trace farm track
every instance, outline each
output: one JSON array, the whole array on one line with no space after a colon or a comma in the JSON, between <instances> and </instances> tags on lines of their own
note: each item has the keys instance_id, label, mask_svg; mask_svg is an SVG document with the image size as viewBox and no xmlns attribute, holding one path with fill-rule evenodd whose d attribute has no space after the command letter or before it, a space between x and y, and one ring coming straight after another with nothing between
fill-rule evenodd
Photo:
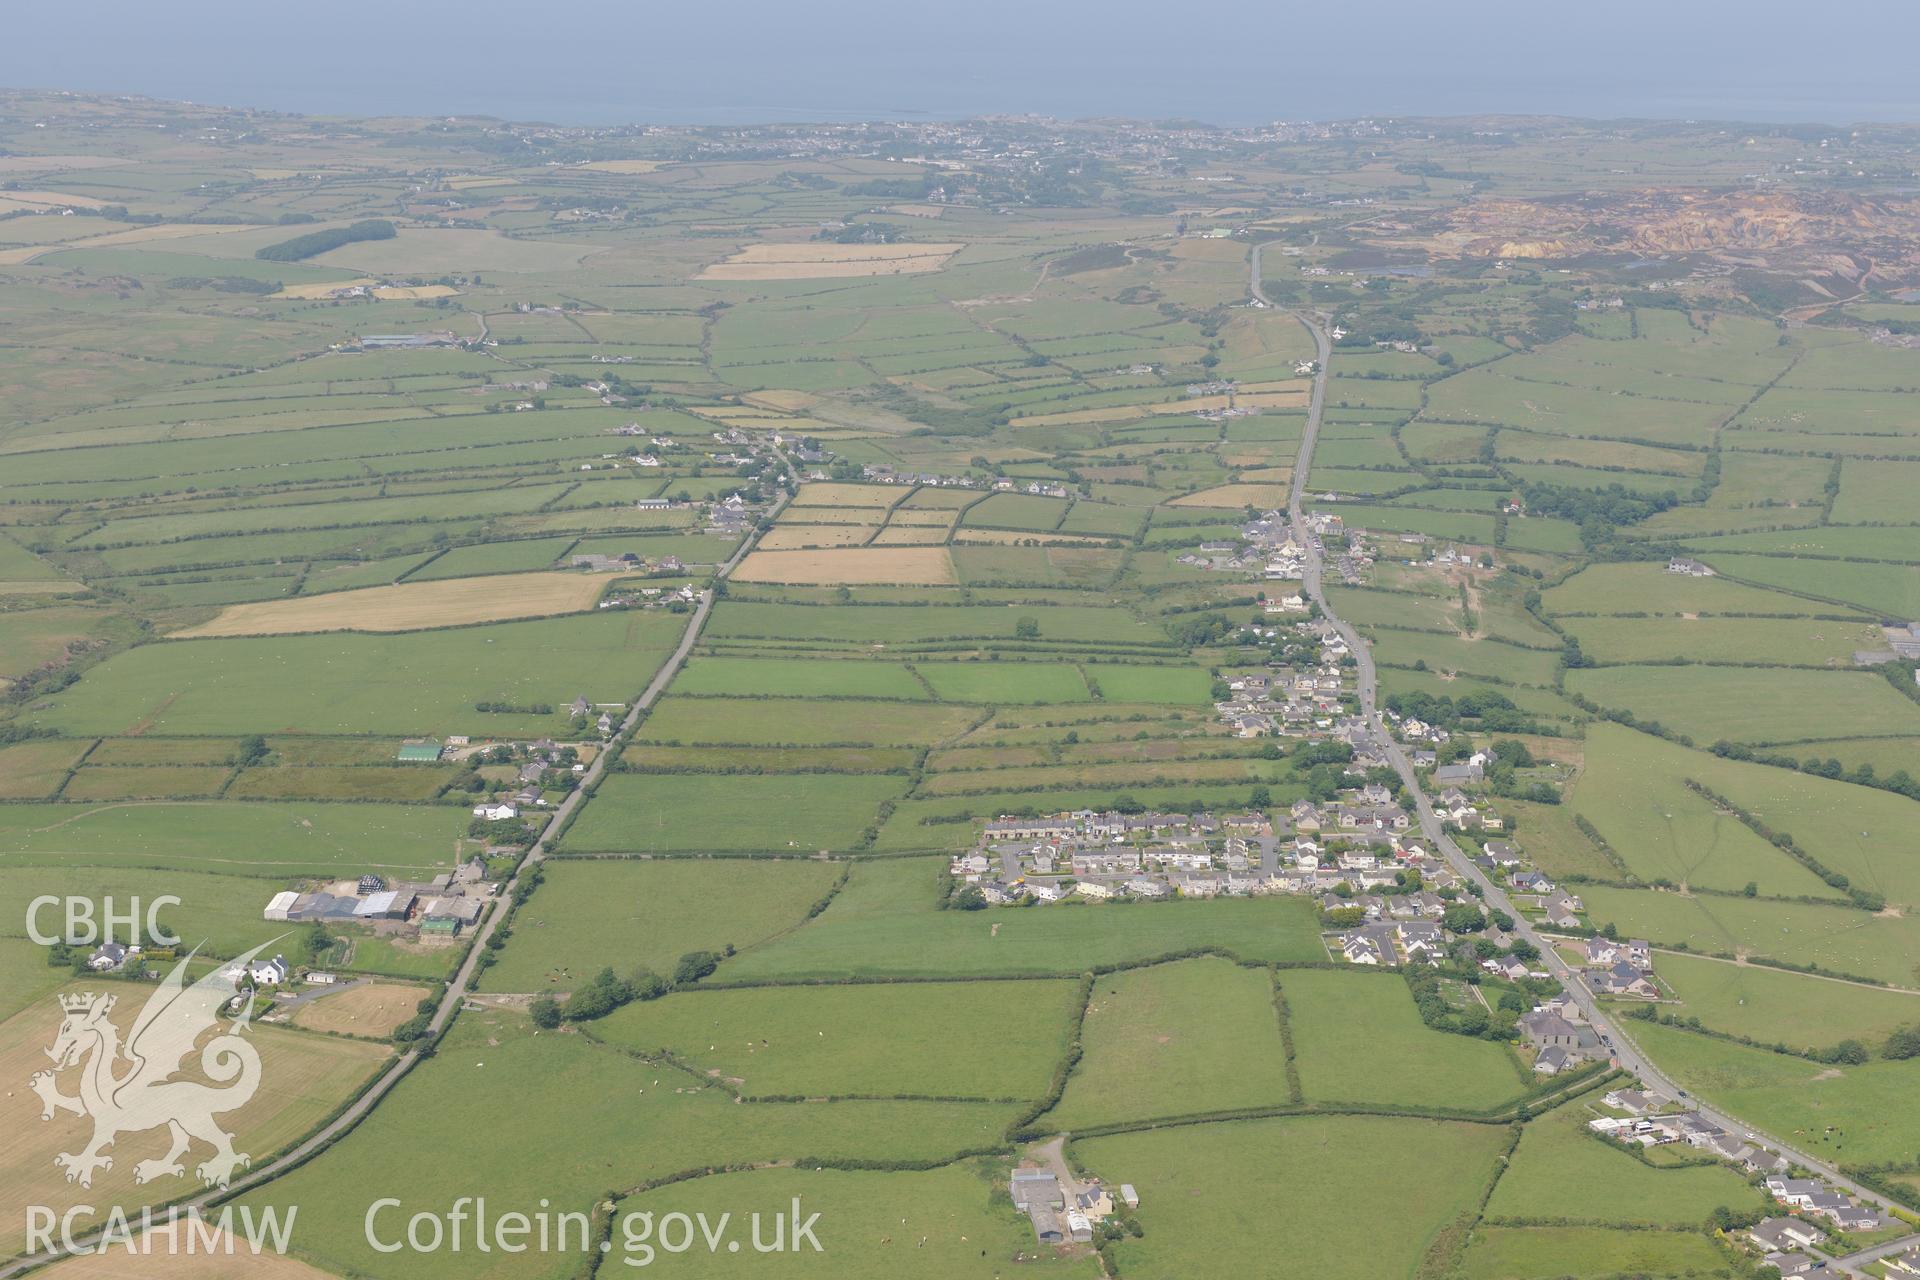
<instances>
[{"instance_id":1,"label":"farm track","mask_svg":"<svg viewBox=\"0 0 1920 1280\"><path fill-rule=\"evenodd\" d=\"M291 1148L222 1188L211 1189L174 1203L175 1211L205 1210L267 1184L307 1163L355 1128L424 1057L416 1047L395 1057L384 1072L338 1116ZM525 876L548 856L550 840L565 827L595 784L604 776L612 751L599 752L581 783L557 808L497 900L501 903L474 935L466 955L429 1022L429 1043L443 1032L468 996L488 943L506 915L505 906ZM716 597L712 588L703 593L676 649L629 708L615 738L630 734L680 670L698 641ZM0 1266L0 1280L7 1280L56 1261L74 1252L63 1246L35 1254L20 1255ZM716 571L715 582L724 580L752 549L759 537L758 531L743 539L730 558ZM102 1229L76 1234L72 1243L83 1250L101 1239ZM776 519L789 500L784 496L769 515ZM791 479L794 472L782 453L781 462Z\"/></svg>"},{"instance_id":2,"label":"farm track","mask_svg":"<svg viewBox=\"0 0 1920 1280\"><path fill-rule=\"evenodd\" d=\"M1487 877L1444 830L1405 752L1387 731L1377 706L1377 672L1370 648L1353 626L1340 619L1330 606L1322 586L1323 558L1319 543L1307 527L1303 511L1307 476L1322 417L1331 351L1326 317L1291 312L1314 338L1319 362L1290 491L1288 513L1296 541L1305 549L1304 592L1338 630L1356 659L1362 712L1378 745L1386 754L1413 799L1420 830L1446 858L1456 872L1479 890L1483 903L1514 918L1516 934L1533 944L1593 1029L1613 1051L1613 1064L1669 1097L1683 1098L1705 1119L1746 1142L1769 1147L1860 1200L1892 1213L1894 1202L1845 1176L1840 1170L1691 1097L1657 1067L1601 1005L1580 974L1565 962L1552 942L1515 909L1503 888ZM1865 1276L1858 1266L1875 1258L1889 1256L1920 1241L1918 1234L1835 1263L1846 1274ZM1249 294L1264 306L1281 311L1262 293L1260 267L1263 243L1251 250Z\"/></svg>"}]
</instances>

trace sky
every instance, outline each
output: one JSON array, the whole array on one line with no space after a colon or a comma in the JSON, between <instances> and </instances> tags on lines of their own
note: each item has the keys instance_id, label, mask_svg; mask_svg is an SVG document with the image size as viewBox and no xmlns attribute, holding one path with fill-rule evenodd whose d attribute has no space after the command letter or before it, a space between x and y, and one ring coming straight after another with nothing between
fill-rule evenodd
<instances>
[{"instance_id":1,"label":"sky","mask_svg":"<svg viewBox=\"0 0 1920 1280\"><path fill-rule=\"evenodd\" d=\"M98 0L85 6L11 5L0 47L0 86L114 92L323 114L478 114L561 123L742 123L1020 114L1196 119L1226 125L1387 115L1546 114L1796 122L1920 121L1920 77L1912 73L1920 10L1914 0L1855 0L1843 5L1763 0L1610 0L1572 5L1563 0L1355 0L1310 5L1293 0L954 0L936 4L899 0L733 0L665 6L645 0L326 0Z\"/></svg>"}]
</instances>

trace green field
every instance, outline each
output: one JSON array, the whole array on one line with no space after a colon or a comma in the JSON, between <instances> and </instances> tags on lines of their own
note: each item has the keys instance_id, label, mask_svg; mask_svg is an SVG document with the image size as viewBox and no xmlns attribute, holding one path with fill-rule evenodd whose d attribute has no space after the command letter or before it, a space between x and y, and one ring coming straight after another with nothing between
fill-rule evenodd
<instances>
[{"instance_id":1,"label":"green field","mask_svg":"<svg viewBox=\"0 0 1920 1280\"><path fill-rule=\"evenodd\" d=\"M213 801L66 805L18 804L0 806L0 853L17 864L32 866L89 865L220 871L262 875L363 873L370 870L419 871L434 867L450 869L470 818L464 809L353 803L243 803Z\"/></svg>"},{"instance_id":2,"label":"green field","mask_svg":"<svg viewBox=\"0 0 1920 1280\"><path fill-rule=\"evenodd\" d=\"M1653 1168L1604 1141L1585 1127L1598 1113L1576 1101L1527 1123L1520 1143L1485 1210L1488 1218L1700 1227L1715 1207L1757 1208L1761 1200L1735 1168L1707 1161L1691 1167Z\"/></svg>"},{"instance_id":3,"label":"green field","mask_svg":"<svg viewBox=\"0 0 1920 1280\"><path fill-rule=\"evenodd\" d=\"M817 745L851 743L886 745L927 745L962 733L984 714L974 708L919 705L898 702L767 697L739 698L698 698L669 696L654 705L637 737L643 741L785 745Z\"/></svg>"},{"instance_id":4,"label":"green field","mask_svg":"<svg viewBox=\"0 0 1920 1280\"><path fill-rule=\"evenodd\" d=\"M916 858L858 863L847 886L825 913L795 932L736 959L723 972L731 980L906 976L982 976L1080 973L1090 965L1146 961L1201 945L1216 946L1249 960L1305 961L1322 957L1313 910L1301 899L1272 898L1112 907L1062 904L1008 912L937 911L937 876L945 860Z\"/></svg>"},{"instance_id":5,"label":"green field","mask_svg":"<svg viewBox=\"0 0 1920 1280\"><path fill-rule=\"evenodd\" d=\"M1112 1182L1127 1182L1138 1188L1143 1238L1120 1243L1116 1253L1126 1276L1173 1280L1199 1275L1264 1274L1281 1258L1288 1273L1356 1280L1383 1275L1411 1275L1441 1229L1474 1203L1491 1175L1506 1134L1502 1127L1370 1116L1330 1116L1221 1123L1090 1139L1072 1144L1079 1163Z\"/></svg>"},{"instance_id":6,"label":"green field","mask_svg":"<svg viewBox=\"0 0 1920 1280\"><path fill-rule=\"evenodd\" d=\"M550 863L542 869L545 882L514 918L512 939L484 980L488 989L508 991L572 990L573 984L610 965L622 972L641 965L668 974L679 957L689 951L752 948L802 923L810 907L829 892L840 870L831 864L797 860L617 860Z\"/></svg>"},{"instance_id":7,"label":"green field","mask_svg":"<svg viewBox=\"0 0 1920 1280\"><path fill-rule=\"evenodd\" d=\"M1644 937L1659 945L1672 945L1715 954L1747 955L1913 987L1920 987L1920 929L1910 916L1872 915L1844 907L1717 894L1684 896L1678 893L1588 885L1580 887L1592 924L1614 924L1622 936Z\"/></svg>"},{"instance_id":8,"label":"green field","mask_svg":"<svg viewBox=\"0 0 1920 1280\"><path fill-rule=\"evenodd\" d=\"M1771 896L1841 897L1838 892L1723 809L1685 785L1692 778L1714 788L1728 770L1720 760L1611 724L1597 723L1589 727L1584 770L1572 798L1572 811L1591 822L1636 876L1647 882L1662 880L1738 892L1750 881Z\"/></svg>"},{"instance_id":9,"label":"green field","mask_svg":"<svg viewBox=\"0 0 1920 1280\"><path fill-rule=\"evenodd\" d=\"M1905 1101L1920 1082L1920 1063L1879 1061L1839 1068L1723 1042L1682 1030L1634 1023L1633 1038L1678 1081L1703 1098L1813 1156L1843 1165L1906 1162L1920 1143L1920 1119Z\"/></svg>"},{"instance_id":10,"label":"green field","mask_svg":"<svg viewBox=\"0 0 1920 1280\"><path fill-rule=\"evenodd\" d=\"M1283 1105L1290 1101L1272 980L1267 972L1208 957L1105 976L1096 981L1082 1027L1083 1054L1057 1107L1042 1119L1051 1128L1070 1130L1170 1115Z\"/></svg>"},{"instance_id":11,"label":"green field","mask_svg":"<svg viewBox=\"0 0 1920 1280\"><path fill-rule=\"evenodd\" d=\"M675 695L721 695L743 697L855 698L925 699L929 693L902 663L858 660L698 657L689 662L672 686Z\"/></svg>"},{"instance_id":12,"label":"green field","mask_svg":"<svg viewBox=\"0 0 1920 1280\"><path fill-rule=\"evenodd\" d=\"M1464 1280L1558 1280L1566 1275L1665 1278L1715 1274L1725 1268L1726 1259L1704 1235L1690 1232L1610 1229L1602 1227L1477 1227L1462 1263Z\"/></svg>"},{"instance_id":13,"label":"green field","mask_svg":"<svg viewBox=\"0 0 1920 1280\"><path fill-rule=\"evenodd\" d=\"M920 662L915 668L940 699L953 702L1032 704L1085 701L1092 696L1080 670L1072 665L1031 662L967 663Z\"/></svg>"},{"instance_id":14,"label":"green field","mask_svg":"<svg viewBox=\"0 0 1920 1280\"><path fill-rule=\"evenodd\" d=\"M471 1276L473 1259L462 1252L379 1254L368 1244L363 1221L375 1199L448 1206L480 1177L497 1212L536 1212L545 1199L554 1211L586 1211L604 1191L692 1168L805 1156L890 1160L945 1160L996 1141L1011 1109L983 1104L879 1101L736 1104L723 1091L577 1036L532 1035L523 1015L488 1011L462 1017L431 1063L411 1073L372 1118L326 1155L245 1198L252 1204L298 1205L302 1247L317 1263L374 1276ZM488 1120L487 1154L476 1158L471 1124L443 1102L449 1090L470 1089L483 1077L488 1089L542 1099L541 1105L502 1108ZM558 1275L579 1260L578 1253L527 1256L546 1265L533 1274ZM396 1149L411 1153L404 1166L392 1159Z\"/></svg>"},{"instance_id":15,"label":"green field","mask_svg":"<svg viewBox=\"0 0 1920 1280\"><path fill-rule=\"evenodd\" d=\"M395 635L342 634L180 641L142 646L109 661L61 696L38 718L64 732L220 734L246 733L535 734L564 727L564 706L582 693L594 702L621 702L642 689L678 640L684 623L669 613L530 621ZM523 707L544 703L559 710L548 714L477 712L480 701ZM324 669L327 681L308 678Z\"/></svg>"},{"instance_id":16,"label":"green field","mask_svg":"<svg viewBox=\"0 0 1920 1280\"><path fill-rule=\"evenodd\" d=\"M1078 991L1073 982L1041 981L774 987L693 992L628 1006L594 1027L596 1037L645 1052L665 1051L750 1096L915 1096L990 1100L1040 1098L1062 1054Z\"/></svg>"},{"instance_id":17,"label":"green field","mask_svg":"<svg viewBox=\"0 0 1920 1280\"><path fill-rule=\"evenodd\" d=\"M700 1274L720 1277L786 1274L830 1280L877 1278L907 1274L926 1280L994 1280L1011 1256L1026 1252L1019 1272L1047 1278L1090 1280L1102 1274L1091 1256L1032 1256L1032 1228L1008 1200L999 1166L981 1162L917 1172L866 1172L771 1169L711 1176L651 1191L621 1202L620 1214L651 1214L657 1223L671 1213L704 1214L711 1224L731 1213L738 1230L751 1239L744 1215L759 1212L769 1240L772 1217L800 1198L803 1218L818 1211L820 1249L762 1255L748 1250L697 1255ZM625 1246L625 1232L616 1230L614 1258L638 1262L647 1255ZM696 1254L674 1255L655 1250L656 1265L693 1262Z\"/></svg>"},{"instance_id":18,"label":"green field","mask_svg":"<svg viewBox=\"0 0 1920 1280\"><path fill-rule=\"evenodd\" d=\"M1703 747L1721 739L1745 743L1788 742L1813 738L1920 731L1920 706L1902 697L1877 675L1855 672L1713 667L1617 667L1574 670L1567 675L1567 688L1609 708L1619 708L1691 737Z\"/></svg>"},{"instance_id":19,"label":"green field","mask_svg":"<svg viewBox=\"0 0 1920 1280\"><path fill-rule=\"evenodd\" d=\"M880 802L900 796L906 784L903 778L869 775L821 774L718 775L622 774L607 777L578 821L567 831L564 844L568 852L662 853L704 851L791 851L846 850L859 840L864 828L876 819Z\"/></svg>"},{"instance_id":20,"label":"green field","mask_svg":"<svg viewBox=\"0 0 1920 1280\"><path fill-rule=\"evenodd\" d=\"M1796 1049L1826 1049L1849 1037L1876 1046L1895 1028L1920 1023L1920 996L1906 990L1891 990L1828 981L1760 966L1735 964L1715 959L1667 953L1659 957L1658 973L1680 1002L1668 1011L1682 1017L1699 1019L1707 1028L1770 1044L1785 1044Z\"/></svg>"},{"instance_id":21,"label":"green field","mask_svg":"<svg viewBox=\"0 0 1920 1280\"><path fill-rule=\"evenodd\" d=\"M1398 975L1302 970L1282 973L1281 984L1292 1028L1302 1089L1311 1103L1358 1102L1463 1111L1491 1110L1516 1097L1524 1087L1517 1063L1502 1045L1429 1030L1420 1020L1408 988Z\"/></svg>"}]
</instances>

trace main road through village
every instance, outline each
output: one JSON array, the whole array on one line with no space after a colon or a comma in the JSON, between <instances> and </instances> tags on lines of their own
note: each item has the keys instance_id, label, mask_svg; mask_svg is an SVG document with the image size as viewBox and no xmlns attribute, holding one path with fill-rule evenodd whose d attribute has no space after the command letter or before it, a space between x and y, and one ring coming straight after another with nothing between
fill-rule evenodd
<instances>
[{"instance_id":1,"label":"main road through village","mask_svg":"<svg viewBox=\"0 0 1920 1280\"><path fill-rule=\"evenodd\" d=\"M1316 348L1316 364L1307 415L1289 492L1288 514L1295 541L1304 548L1304 592L1345 640L1356 660L1361 711L1371 732L1412 797L1421 830L1457 872L1477 887L1485 904L1514 918L1514 932L1536 947L1551 974L1559 980L1596 1033L1611 1050L1614 1064L1651 1088L1674 1098L1688 1097L1683 1088L1661 1072L1602 1005L1584 979L1512 904L1503 888L1491 880L1444 830L1404 750L1386 729L1377 702L1377 673L1369 644L1331 608L1323 589L1324 547L1304 519L1303 504L1311 461L1323 414L1332 349L1328 317L1295 310L1291 314L1310 332ZM1693 1098L1686 1098L1705 1120L1752 1144L1767 1146L1862 1200L1889 1210L1893 1202L1849 1179L1836 1168ZM1836 1260L1849 1274L1864 1275L1859 1269L1875 1258L1888 1256L1920 1242L1919 1234ZM1280 310L1262 291L1261 260L1265 244L1255 244L1251 256L1249 292L1259 307Z\"/></svg>"}]
</instances>

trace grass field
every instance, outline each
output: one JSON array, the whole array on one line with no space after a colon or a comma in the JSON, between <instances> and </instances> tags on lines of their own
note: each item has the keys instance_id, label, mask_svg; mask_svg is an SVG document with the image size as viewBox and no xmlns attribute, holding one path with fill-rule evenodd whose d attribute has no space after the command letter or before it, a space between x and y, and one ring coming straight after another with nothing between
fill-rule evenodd
<instances>
[{"instance_id":1,"label":"grass field","mask_svg":"<svg viewBox=\"0 0 1920 1280\"><path fill-rule=\"evenodd\" d=\"M844 699L817 701L803 698L757 695L751 698L698 698L669 696L656 703L638 735L641 741L655 741L817 745L831 743L870 743L878 745L926 745L960 734L982 714L977 709ZM763 664L757 662L744 669L758 674Z\"/></svg>"},{"instance_id":2,"label":"grass field","mask_svg":"<svg viewBox=\"0 0 1920 1280\"><path fill-rule=\"evenodd\" d=\"M564 706L583 693L592 702L623 702L642 688L679 639L684 620L666 613L583 617L489 625L406 635L329 635L199 640L145 645L113 658L56 699L42 719L67 731L136 735L151 731L193 734L284 733L503 734L552 732L564 727ZM560 713L481 713L474 708L480 702L559 707ZM305 677L323 669L329 676L323 683Z\"/></svg>"},{"instance_id":3,"label":"grass field","mask_svg":"<svg viewBox=\"0 0 1920 1280\"><path fill-rule=\"evenodd\" d=\"M880 802L902 795L906 779L878 775L810 774L722 775L616 774L603 782L592 802L564 837L567 851L642 853L745 850L813 852L824 849L846 850L858 841L864 828L875 820Z\"/></svg>"},{"instance_id":4,"label":"grass field","mask_svg":"<svg viewBox=\"0 0 1920 1280\"><path fill-rule=\"evenodd\" d=\"M1687 787L1685 781L1708 771L1718 773L1719 760L1613 724L1597 723L1589 727L1584 770L1572 798L1573 811L1591 822L1636 875L1646 881L1664 878L1675 883L1736 891L1751 882L1768 895L1841 897L1814 874L1744 825L1739 819Z\"/></svg>"},{"instance_id":5,"label":"grass field","mask_svg":"<svg viewBox=\"0 0 1920 1280\"><path fill-rule=\"evenodd\" d=\"M1580 1222L1699 1227L1715 1207L1757 1208L1761 1198L1735 1169L1714 1162L1695 1167L1653 1168L1602 1141L1585 1127L1597 1113L1576 1101L1529 1122L1519 1144L1485 1211L1490 1219L1564 1219Z\"/></svg>"},{"instance_id":6,"label":"grass field","mask_svg":"<svg viewBox=\"0 0 1920 1280\"><path fill-rule=\"evenodd\" d=\"M1662 982L1670 987L1680 1003L1669 1012L1700 1020L1707 1028L1771 1044L1784 1044L1797 1049L1827 1049L1846 1037L1877 1045L1895 1028L1920 1023L1920 995L1905 991L1836 983L1770 968L1729 963L1722 960L1666 953L1659 957L1658 969Z\"/></svg>"},{"instance_id":7,"label":"grass field","mask_svg":"<svg viewBox=\"0 0 1920 1280\"><path fill-rule=\"evenodd\" d=\"M666 1051L750 1096L932 1096L986 1100L1033 1099L1044 1095L1065 1043L1077 989L1070 981L1018 981L763 988L693 992L626 1007L593 1028L595 1036L645 1052Z\"/></svg>"},{"instance_id":8,"label":"grass field","mask_svg":"<svg viewBox=\"0 0 1920 1280\"><path fill-rule=\"evenodd\" d=\"M455 841L464 834L470 816L463 809L394 805L339 803L266 804L209 801L58 805L16 804L0 806L0 853L21 866L119 865L269 875L342 873L384 869L413 871L454 865Z\"/></svg>"},{"instance_id":9,"label":"grass field","mask_svg":"<svg viewBox=\"0 0 1920 1280\"><path fill-rule=\"evenodd\" d=\"M364 1222L371 1200L390 1195L408 1204L448 1206L480 1177L497 1212L536 1212L545 1199L554 1211L586 1211L609 1187L627 1187L684 1170L811 1156L857 1159L938 1161L997 1142L1012 1108L986 1104L871 1101L737 1104L721 1090L573 1034L533 1034L525 1016L496 1010L464 1014L432 1061L410 1074L376 1113L326 1156L244 1198L244 1203L299 1205L303 1255L330 1270L385 1277L468 1277L474 1273L472 1255L452 1253L381 1255L367 1244ZM498 1108L488 1118L487 1154L476 1160L470 1117L443 1104L451 1091L472 1090L483 1079L488 1090L543 1099L542 1105ZM526 1255L543 1266L528 1273L512 1263L505 1274L564 1275L579 1255ZM392 1158L396 1149L417 1157L401 1167Z\"/></svg>"},{"instance_id":10,"label":"grass field","mask_svg":"<svg viewBox=\"0 0 1920 1280\"><path fill-rule=\"evenodd\" d=\"M1879 1061L1839 1068L1723 1042L1681 1030L1635 1023L1631 1034L1669 1075L1700 1096L1813 1156L1842 1165L1905 1162L1920 1145L1920 1118L1905 1101L1920 1082L1920 1063Z\"/></svg>"},{"instance_id":11,"label":"grass field","mask_svg":"<svg viewBox=\"0 0 1920 1280\"><path fill-rule=\"evenodd\" d=\"M1302 900L1278 898L1155 904L1143 908L1061 905L1010 912L940 911L936 909L937 876L945 860L914 858L857 863L847 886L823 915L776 942L740 956L723 971L732 980L827 978L859 976L977 976L1079 973L1092 964L1152 959L1203 944L1215 945L1251 960L1307 960L1322 956L1313 911Z\"/></svg>"},{"instance_id":12,"label":"grass field","mask_svg":"<svg viewBox=\"0 0 1920 1280\"><path fill-rule=\"evenodd\" d=\"M554 861L543 868L544 884L515 916L512 939L485 977L486 989L513 992L566 990L610 963L622 971L640 965L668 974L681 955L694 950L750 949L803 922L810 907L829 892L841 869L831 864L797 860L715 860Z\"/></svg>"},{"instance_id":13,"label":"grass field","mask_svg":"<svg viewBox=\"0 0 1920 1280\"><path fill-rule=\"evenodd\" d=\"M946 584L956 581L953 562L944 546L910 547L842 547L816 550L754 551L743 560L733 575L738 581L801 585Z\"/></svg>"},{"instance_id":14,"label":"grass field","mask_svg":"<svg viewBox=\"0 0 1920 1280\"><path fill-rule=\"evenodd\" d=\"M1302 1090L1311 1102L1369 1102L1472 1111L1494 1108L1518 1095L1524 1087L1512 1056L1499 1044L1429 1030L1420 1020L1409 991L1398 975L1301 970L1282 973L1281 986L1293 1031Z\"/></svg>"},{"instance_id":15,"label":"grass field","mask_svg":"<svg viewBox=\"0 0 1920 1280\"><path fill-rule=\"evenodd\" d=\"M1566 686L1605 707L1625 709L1644 720L1656 721L1704 746L1722 739L1746 743L1780 742L1827 737L1920 732L1920 706L1902 697L1879 676L1861 672L1734 668L1620 666L1569 671Z\"/></svg>"},{"instance_id":16,"label":"grass field","mask_svg":"<svg viewBox=\"0 0 1920 1280\"><path fill-rule=\"evenodd\" d=\"M1239 967L1218 958L1207 957L1104 976L1096 981L1082 1027L1083 1054L1058 1105L1041 1122L1061 1131L1176 1114L1287 1104L1290 1099L1271 976L1265 970Z\"/></svg>"},{"instance_id":17,"label":"grass field","mask_svg":"<svg viewBox=\"0 0 1920 1280\"><path fill-rule=\"evenodd\" d=\"M213 620L173 633L174 639L337 631L397 632L575 612L591 607L600 594L605 581L592 576L564 573L533 573L400 584L291 599L228 606Z\"/></svg>"},{"instance_id":18,"label":"grass field","mask_svg":"<svg viewBox=\"0 0 1920 1280\"><path fill-rule=\"evenodd\" d=\"M1129 1182L1139 1190L1144 1237L1117 1245L1123 1274L1145 1280L1179 1280L1196 1275L1269 1274L1275 1259L1283 1259L1287 1274L1309 1274L1341 1280L1412 1274L1439 1231L1474 1203L1491 1174L1506 1133L1499 1127L1362 1115L1245 1121L1095 1138L1073 1144L1076 1159L1112 1182Z\"/></svg>"},{"instance_id":19,"label":"grass field","mask_svg":"<svg viewBox=\"0 0 1920 1280\"><path fill-rule=\"evenodd\" d=\"M1920 986L1920 928L1910 916L1872 915L1840 906L1746 898L1729 895L1691 895L1588 884L1581 891L1594 925L1615 924L1622 936L1645 937L1660 945L1685 946L1695 951L1766 958L1799 965L1818 965L1829 972L1859 976L1909 986Z\"/></svg>"},{"instance_id":20,"label":"grass field","mask_svg":"<svg viewBox=\"0 0 1920 1280\"><path fill-rule=\"evenodd\" d=\"M809 659L697 657L688 662L671 687L674 694L804 698L873 698L926 699L929 692L902 663L851 659ZM822 714L832 715L832 708L822 708Z\"/></svg>"},{"instance_id":21,"label":"grass field","mask_svg":"<svg viewBox=\"0 0 1920 1280\"><path fill-rule=\"evenodd\" d=\"M49 798L91 744L87 741L42 740L26 742L0 748L0 800L37 800Z\"/></svg>"},{"instance_id":22,"label":"grass field","mask_svg":"<svg viewBox=\"0 0 1920 1280\"><path fill-rule=\"evenodd\" d=\"M1702 1233L1611 1229L1600 1227L1480 1227L1475 1230L1462 1263L1463 1280L1557 1280L1569 1274L1584 1276L1686 1277L1715 1274L1726 1266L1726 1259Z\"/></svg>"},{"instance_id":23,"label":"grass field","mask_svg":"<svg viewBox=\"0 0 1920 1280\"><path fill-rule=\"evenodd\" d=\"M760 1212L765 1219L800 1196L806 1214L818 1211L821 1250L763 1256L746 1250L699 1257L700 1272L718 1277L786 1274L835 1280L910 1274L918 1280L993 1280L1015 1255L1028 1254L1018 1266L1021 1274L1090 1280L1100 1275L1097 1262L1085 1254L1032 1256L1032 1228L1005 1197L1004 1177L982 1162L969 1163L922 1172L867 1172L771 1169L718 1175L658 1189L622 1202L622 1213L650 1213L657 1222L670 1213L704 1213L710 1223L731 1211L739 1224L743 1213ZM626 1252L617 1233L614 1257L640 1257Z\"/></svg>"},{"instance_id":24,"label":"grass field","mask_svg":"<svg viewBox=\"0 0 1920 1280\"><path fill-rule=\"evenodd\" d=\"M1079 670L1072 665L1039 663L947 663L921 662L915 668L940 699L954 702L1031 704L1086 701L1092 696Z\"/></svg>"}]
</instances>

